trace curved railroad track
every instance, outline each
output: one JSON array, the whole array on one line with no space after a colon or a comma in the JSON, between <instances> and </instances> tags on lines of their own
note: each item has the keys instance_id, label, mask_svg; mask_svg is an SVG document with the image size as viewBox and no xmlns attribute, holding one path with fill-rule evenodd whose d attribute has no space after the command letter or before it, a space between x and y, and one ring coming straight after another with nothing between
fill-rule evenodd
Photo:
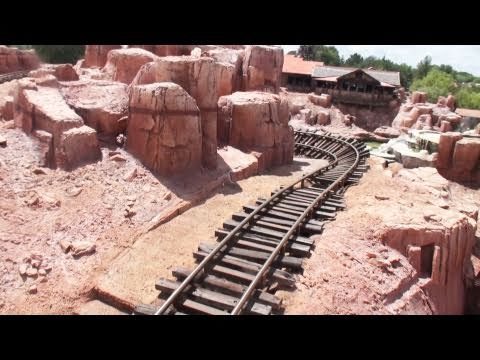
<instances>
[{"instance_id":1,"label":"curved railroad track","mask_svg":"<svg viewBox=\"0 0 480 360\"><path fill-rule=\"evenodd\" d=\"M18 71L16 72L7 73L3 74L0 74L0 84L6 82L13 80L22 78L27 76L29 72L30 71Z\"/></svg>"},{"instance_id":2,"label":"curved railroad track","mask_svg":"<svg viewBox=\"0 0 480 360\"><path fill-rule=\"evenodd\" d=\"M201 244L193 255L198 263L193 271L183 268L176 268L172 273L177 281L159 279L155 286L164 302L158 306L152 305L137 305L133 314L186 314L235 315L244 314L267 315L282 312L281 301L273 294L278 288L294 287L293 273L302 269L302 258L308 257L315 242L307 236L321 233L324 223L335 219L335 212L344 208L343 194L348 186L357 183L363 172L368 169L365 160L369 153L362 142L325 133L295 131L295 155L328 160L328 165L307 174L291 185L274 191L269 199L259 198L255 205L244 206L243 212L235 214L223 224L223 229L216 230L217 244Z\"/></svg>"}]
</instances>

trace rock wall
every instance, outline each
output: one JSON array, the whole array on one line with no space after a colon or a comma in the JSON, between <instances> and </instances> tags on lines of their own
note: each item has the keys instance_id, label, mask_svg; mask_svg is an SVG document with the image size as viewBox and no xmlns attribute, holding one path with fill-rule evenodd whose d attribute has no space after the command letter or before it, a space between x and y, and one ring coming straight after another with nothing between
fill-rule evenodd
<instances>
[{"instance_id":1,"label":"rock wall","mask_svg":"<svg viewBox=\"0 0 480 360\"><path fill-rule=\"evenodd\" d=\"M20 50L16 48L8 47L0 45L0 74L18 71L27 70L32 70L38 68L40 65L40 61L34 50Z\"/></svg>"},{"instance_id":2,"label":"rock wall","mask_svg":"<svg viewBox=\"0 0 480 360\"><path fill-rule=\"evenodd\" d=\"M351 115L356 118L355 125L359 127L368 131L373 131L379 127L384 126L390 126L396 115L400 109L400 104L394 108L386 107L375 107L371 110L367 108L363 107L359 107L354 105L342 104L337 104L335 105L342 113Z\"/></svg>"},{"instance_id":3,"label":"rock wall","mask_svg":"<svg viewBox=\"0 0 480 360\"><path fill-rule=\"evenodd\" d=\"M288 104L287 100L277 95L260 92L237 92L233 94L221 97L218 102L218 119L219 139L224 143L238 148L244 151L254 151L259 160L259 172L272 166L290 163L293 159L293 132L288 123Z\"/></svg>"},{"instance_id":4,"label":"rock wall","mask_svg":"<svg viewBox=\"0 0 480 360\"><path fill-rule=\"evenodd\" d=\"M47 147L45 152L50 158L45 160L46 164L53 167L57 166L67 169L73 168L81 164L99 159L101 155L95 131L85 126L81 117L68 106L57 87L38 86L33 78L26 78L18 81L18 85L15 91L13 99L14 107L14 124L27 133L32 134L41 140Z\"/></svg>"},{"instance_id":5,"label":"rock wall","mask_svg":"<svg viewBox=\"0 0 480 360\"><path fill-rule=\"evenodd\" d=\"M132 87L130 95L130 114L127 131L127 150L143 162L147 166L161 175L168 176L199 170L201 166L201 159L202 137L200 118L200 111L194 99L182 87L173 83L164 82L145 85L136 85Z\"/></svg>"},{"instance_id":6,"label":"rock wall","mask_svg":"<svg viewBox=\"0 0 480 360\"><path fill-rule=\"evenodd\" d=\"M73 108L83 119L85 124L96 130L99 133L107 135L117 135L126 131L126 126L128 115L129 98L127 92L127 85L118 82L114 82L97 80L81 80L67 83L62 87L61 92L69 106Z\"/></svg>"},{"instance_id":7,"label":"rock wall","mask_svg":"<svg viewBox=\"0 0 480 360\"><path fill-rule=\"evenodd\" d=\"M244 91L250 91L254 90L278 93L280 88L282 70L284 58L282 47L275 46L248 45L245 50L245 55L242 66L243 76L243 87Z\"/></svg>"},{"instance_id":8,"label":"rock wall","mask_svg":"<svg viewBox=\"0 0 480 360\"><path fill-rule=\"evenodd\" d=\"M43 64L40 68L32 71L28 75L29 77L40 78L44 77L48 75L52 75L56 77L60 81L74 81L79 79L79 77L73 66L70 64Z\"/></svg>"},{"instance_id":9,"label":"rock wall","mask_svg":"<svg viewBox=\"0 0 480 360\"><path fill-rule=\"evenodd\" d=\"M121 49L121 45L86 45L85 52L85 59L81 67L96 67L100 68L104 67L107 61L108 53L112 50L117 49Z\"/></svg>"},{"instance_id":10,"label":"rock wall","mask_svg":"<svg viewBox=\"0 0 480 360\"><path fill-rule=\"evenodd\" d=\"M388 228L383 235L382 242L386 245L397 250L405 256L416 270L419 277L428 279L423 289L429 297L432 309L435 314L464 314L466 301L465 276L466 267L470 262L471 251L475 241L476 220L465 216L461 217L453 216L445 222L426 226L404 225L394 225ZM441 220L435 213L425 214L431 219Z\"/></svg>"},{"instance_id":11,"label":"rock wall","mask_svg":"<svg viewBox=\"0 0 480 360\"><path fill-rule=\"evenodd\" d=\"M131 86L156 82L172 82L178 84L190 94L196 101L201 113L202 132L203 136L202 144L202 153L203 165L208 168L212 169L217 166L217 102L220 96L231 93L235 85L235 66L230 64L217 62L213 58L205 57L198 58L190 56L170 56L158 58L155 62L149 63L142 67L133 81Z\"/></svg>"},{"instance_id":12,"label":"rock wall","mask_svg":"<svg viewBox=\"0 0 480 360\"><path fill-rule=\"evenodd\" d=\"M108 53L106 66L102 70L108 78L114 81L122 82L129 85L135 77L142 66L147 63L156 60L157 56L146 50L138 48L130 48L128 49L124 49L112 50Z\"/></svg>"}]
</instances>

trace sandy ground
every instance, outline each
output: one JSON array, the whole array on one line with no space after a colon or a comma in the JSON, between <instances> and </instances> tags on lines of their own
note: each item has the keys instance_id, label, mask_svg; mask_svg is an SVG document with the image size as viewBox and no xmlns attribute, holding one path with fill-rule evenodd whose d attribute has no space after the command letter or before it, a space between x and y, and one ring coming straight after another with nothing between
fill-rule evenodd
<instances>
[{"instance_id":1,"label":"sandy ground","mask_svg":"<svg viewBox=\"0 0 480 360\"><path fill-rule=\"evenodd\" d=\"M395 313L424 314L432 314L427 298L420 288L423 280L416 276L415 271L402 254L381 244L379 237L383 228L389 224L425 224L424 211L431 211L446 219L457 215L458 210L467 206L480 207L479 190L466 188L457 184L452 184L435 174L436 169L426 168L403 171L400 166L393 165L391 169L384 170L374 159L368 159L373 168L361 180L360 185L349 188L345 195L347 210L338 213L335 221L327 224L323 233L316 237L316 246L311 257L304 262L304 274L297 276L297 289L292 292L280 291L276 294L284 300L285 314L391 314ZM451 209L445 210L437 206L443 195ZM450 190L450 194L441 193L445 186Z\"/></svg>"},{"instance_id":2,"label":"sandy ground","mask_svg":"<svg viewBox=\"0 0 480 360\"><path fill-rule=\"evenodd\" d=\"M214 243L215 239L214 233L217 228L221 228L224 221L230 218L233 213L242 211L242 205L253 204L258 197L269 196L270 192L282 185L288 185L304 173L324 165L325 161L305 159L295 159L293 164L279 167L266 174L249 178L236 183L226 185L202 203L138 239L131 249L126 250L118 259L111 264L107 274L98 278L97 287L100 293L117 301L135 306L140 303L152 303L160 293L154 287L155 281L161 278L172 278L171 273L172 269L179 266L193 268L194 264L192 253L201 242Z\"/></svg>"}]
</instances>

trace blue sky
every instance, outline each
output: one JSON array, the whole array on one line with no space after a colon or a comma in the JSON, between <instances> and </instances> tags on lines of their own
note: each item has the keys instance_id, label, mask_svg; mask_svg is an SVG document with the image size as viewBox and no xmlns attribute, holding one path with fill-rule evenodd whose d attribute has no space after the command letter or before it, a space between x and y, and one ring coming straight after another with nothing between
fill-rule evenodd
<instances>
[{"instance_id":1,"label":"blue sky","mask_svg":"<svg viewBox=\"0 0 480 360\"><path fill-rule=\"evenodd\" d=\"M341 56L347 57L356 52L360 53L362 56L366 57L371 55L379 57L385 57L395 62L399 63L404 62L410 65L414 66L427 55L432 56L432 63L437 64L445 64L450 65L458 71L466 71L480 77L480 45L334 45L338 50ZM286 52L298 49L298 45L282 45Z\"/></svg>"}]
</instances>

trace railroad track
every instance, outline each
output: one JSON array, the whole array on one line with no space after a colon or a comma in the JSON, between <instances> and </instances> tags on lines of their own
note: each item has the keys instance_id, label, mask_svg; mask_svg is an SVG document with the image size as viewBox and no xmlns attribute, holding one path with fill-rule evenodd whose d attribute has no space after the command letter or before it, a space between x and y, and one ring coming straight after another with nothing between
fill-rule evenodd
<instances>
[{"instance_id":1,"label":"railroad track","mask_svg":"<svg viewBox=\"0 0 480 360\"><path fill-rule=\"evenodd\" d=\"M301 271L303 259L309 256L315 242L308 236L321 233L325 222L334 220L336 212L345 208L343 194L348 186L357 184L363 173L368 170L365 160L369 153L364 144L355 140L329 134L295 131L295 155L327 160L329 164L308 174L289 186L273 191L269 199L259 198L255 204L244 206L243 211L235 214L223 224L223 228L216 231L218 244L201 244L193 255L198 264L193 271L180 267L173 270L172 274L177 280L159 279L155 286L160 292L159 298L166 300L158 305L138 305L134 310L134 314L154 315L167 314L179 314L230 315L248 314L261 315L278 314L282 312L281 300L273 294L278 288L293 288L295 284L293 273Z\"/></svg>"},{"instance_id":2,"label":"railroad track","mask_svg":"<svg viewBox=\"0 0 480 360\"><path fill-rule=\"evenodd\" d=\"M0 75L0 84L6 82L13 80L22 78L27 76L29 72L30 71L16 71L18 72L14 72L3 74Z\"/></svg>"}]
</instances>

